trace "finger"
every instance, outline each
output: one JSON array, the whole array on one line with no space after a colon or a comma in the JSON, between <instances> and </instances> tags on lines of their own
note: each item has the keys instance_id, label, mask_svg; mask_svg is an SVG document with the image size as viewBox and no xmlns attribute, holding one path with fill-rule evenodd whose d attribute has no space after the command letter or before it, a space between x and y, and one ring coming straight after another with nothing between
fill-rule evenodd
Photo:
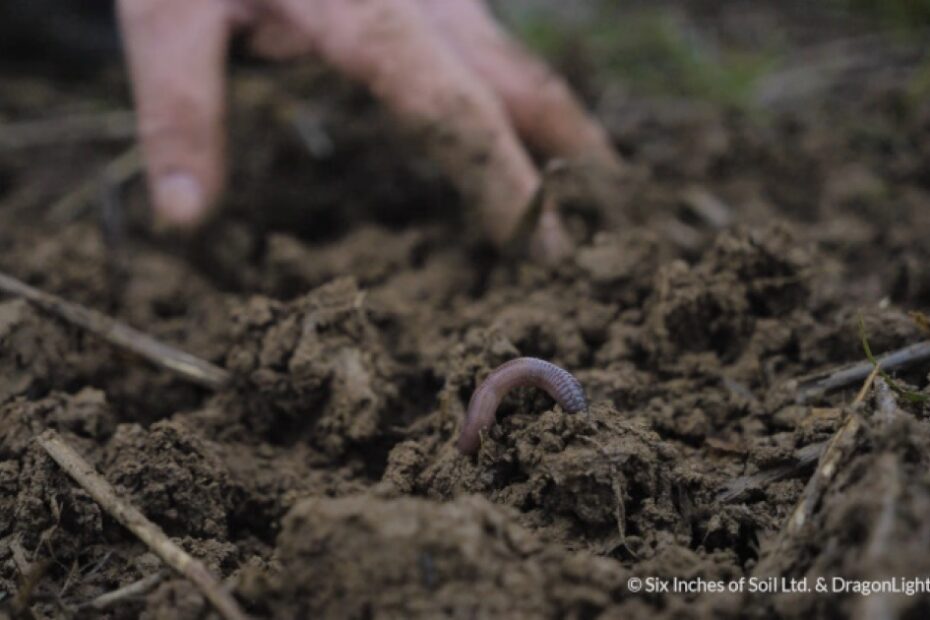
<instances>
[{"instance_id":1,"label":"finger","mask_svg":"<svg viewBox=\"0 0 930 620\"><path fill-rule=\"evenodd\" d=\"M543 62L531 54L498 26L481 0L419 0L435 25L448 39L465 62L484 79L503 101L518 131L527 142L549 155L574 158L592 157L612 166L619 166L619 160L603 128L589 115L564 81Z\"/></svg>"},{"instance_id":2,"label":"finger","mask_svg":"<svg viewBox=\"0 0 930 620\"><path fill-rule=\"evenodd\" d=\"M375 0L348 2L344 0L277 0L288 13L286 22L299 25L314 44L314 50L345 74L364 83L405 122L423 134L435 157L453 182L482 207L484 229L501 246L509 239L539 182L539 175L519 141L499 100L458 58L439 37L414 0Z\"/></svg>"},{"instance_id":3,"label":"finger","mask_svg":"<svg viewBox=\"0 0 930 620\"><path fill-rule=\"evenodd\" d=\"M223 69L233 17L228 0L119 0L118 5L121 28L127 53L150 192L157 214L169 222L180 225L192 225L201 220L221 190L224 141Z\"/></svg>"}]
</instances>

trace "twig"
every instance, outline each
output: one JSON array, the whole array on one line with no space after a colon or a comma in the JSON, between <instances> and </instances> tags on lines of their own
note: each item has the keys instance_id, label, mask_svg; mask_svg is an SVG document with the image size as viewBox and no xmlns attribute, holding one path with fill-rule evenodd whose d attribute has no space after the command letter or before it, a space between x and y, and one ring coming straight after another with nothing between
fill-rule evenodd
<instances>
[{"instance_id":1,"label":"twig","mask_svg":"<svg viewBox=\"0 0 930 620\"><path fill-rule=\"evenodd\" d=\"M146 593L164 579L165 575L163 572L156 572L117 589L103 594L78 606L82 610L87 609L102 610L107 608L127 599L134 598Z\"/></svg>"},{"instance_id":2,"label":"twig","mask_svg":"<svg viewBox=\"0 0 930 620\"><path fill-rule=\"evenodd\" d=\"M873 369L864 382L852 404L856 405L862 402L865 398L880 372L880 365L876 364Z\"/></svg>"},{"instance_id":3,"label":"twig","mask_svg":"<svg viewBox=\"0 0 930 620\"><path fill-rule=\"evenodd\" d=\"M299 137L312 157L317 160L322 160L332 156L334 149L333 140L325 128L321 114L317 111L304 105L299 105L293 116L293 123Z\"/></svg>"},{"instance_id":4,"label":"twig","mask_svg":"<svg viewBox=\"0 0 930 620\"><path fill-rule=\"evenodd\" d=\"M161 342L111 317L32 287L0 271L0 292L23 298L50 313L68 322L87 330L115 346L130 351L143 358L192 382L217 391L230 382L230 374L224 369Z\"/></svg>"},{"instance_id":5,"label":"twig","mask_svg":"<svg viewBox=\"0 0 930 620\"><path fill-rule=\"evenodd\" d=\"M89 571L82 576L83 579L87 579L98 573L109 560L115 551L109 550Z\"/></svg>"},{"instance_id":6,"label":"twig","mask_svg":"<svg viewBox=\"0 0 930 620\"><path fill-rule=\"evenodd\" d=\"M882 577L887 574L882 571L891 550L891 544L897 541L894 537L895 519L902 489L900 468L897 455L889 451L879 456L874 466L877 482L874 488L881 493L880 510L876 518L862 558L862 564ZM899 616L895 611L895 595L885 592L876 592L869 596L861 597L853 617L862 619L895 618Z\"/></svg>"},{"instance_id":7,"label":"twig","mask_svg":"<svg viewBox=\"0 0 930 620\"><path fill-rule=\"evenodd\" d=\"M896 399L892 390L884 379L878 378L875 383L876 418L882 423L887 423L893 421L901 412Z\"/></svg>"},{"instance_id":8,"label":"twig","mask_svg":"<svg viewBox=\"0 0 930 620\"><path fill-rule=\"evenodd\" d=\"M11 541L9 543L9 548L11 552L12 558L17 569L21 575L25 575L29 570L31 566L31 562L26 557L26 553L18 536Z\"/></svg>"},{"instance_id":9,"label":"twig","mask_svg":"<svg viewBox=\"0 0 930 620\"><path fill-rule=\"evenodd\" d=\"M890 543L894 542L894 529L896 513L896 509L902 490L900 466L897 455L890 451L880 455L874 467L879 484L875 488L881 492L880 511L874 522L870 538L864 552L867 565L874 565L887 556L887 551Z\"/></svg>"},{"instance_id":10,"label":"twig","mask_svg":"<svg viewBox=\"0 0 930 620\"><path fill-rule=\"evenodd\" d=\"M125 110L97 113L74 114L65 116L13 123L0 125L0 150L12 150L39 146L58 145L68 142L76 142L125 139L131 138L135 132L135 119L133 113Z\"/></svg>"},{"instance_id":11,"label":"twig","mask_svg":"<svg viewBox=\"0 0 930 620\"><path fill-rule=\"evenodd\" d=\"M723 503L729 503L739 499L752 490L763 488L768 484L784 479L797 474L814 464L821 456L828 442L819 442L799 448L795 454L795 462L783 465L731 480L721 487L717 496L717 500Z\"/></svg>"},{"instance_id":12,"label":"twig","mask_svg":"<svg viewBox=\"0 0 930 620\"><path fill-rule=\"evenodd\" d=\"M663 235L683 250L692 252L698 250L704 240L704 236L694 227L686 223L675 217L664 217L659 220Z\"/></svg>"},{"instance_id":13,"label":"twig","mask_svg":"<svg viewBox=\"0 0 930 620\"><path fill-rule=\"evenodd\" d=\"M73 478L104 510L136 536L168 565L195 585L223 618L230 620L246 620L247 616L231 596L222 587L201 562L191 556L166 536L158 526L149 520L135 507L118 497L114 488L100 475L51 428L35 439L39 444L59 466Z\"/></svg>"},{"instance_id":14,"label":"twig","mask_svg":"<svg viewBox=\"0 0 930 620\"><path fill-rule=\"evenodd\" d=\"M768 556L767 560L759 563L756 574L766 574L771 564L786 556L786 547L797 538L802 529L809 521L817 504L822 498L837 471L839 465L855 446L857 436L862 425L862 419L857 410L857 406L864 400L870 386L881 371L880 365L876 362L867 377L855 400L851 411L845 421L837 430L824 449L814 473L809 480L785 526L781 531L776 542L775 548Z\"/></svg>"},{"instance_id":15,"label":"twig","mask_svg":"<svg viewBox=\"0 0 930 620\"><path fill-rule=\"evenodd\" d=\"M527 208L514 229L507 246L514 256L525 254L530 244L530 240L547 203L556 200L554 189L560 177L564 177L568 172L569 167L566 161L561 159L554 159L549 162L543 172L542 179L530 199Z\"/></svg>"},{"instance_id":16,"label":"twig","mask_svg":"<svg viewBox=\"0 0 930 620\"><path fill-rule=\"evenodd\" d=\"M118 298L130 278L128 267L130 260L126 239L124 206L121 197L121 189L119 185L107 184L101 188L100 202L99 225L105 252L105 271L108 290L112 298Z\"/></svg>"},{"instance_id":17,"label":"twig","mask_svg":"<svg viewBox=\"0 0 930 620\"><path fill-rule=\"evenodd\" d=\"M798 536L813 514L814 510L837 471L839 465L854 447L862 422L860 415L853 411L829 441L821 457L817 467L807 484L795 508L778 537L774 548L768 556L769 562L763 561L758 565L757 574L766 574L770 563L787 556L787 548Z\"/></svg>"},{"instance_id":18,"label":"twig","mask_svg":"<svg viewBox=\"0 0 930 620\"><path fill-rule=\"evenodd\" d=\"M14 562L20 575L20 588L11 601L11 605L14 613L24 615L39 583L49 567L50 563L47 559L31 562L26 559L24 550L19 540L15 539L10 544Z\"/></svg>"},{"instance_id":19,"label":"twig","mask_svg":"<svg viewBox=\"0 0 930 620\"><path fill-rule=\"evenodd\" d=\"M867 360L841 368L805 381L800 384L797 391L797 401L802 404L832 391L843 388L863 380L874 370L874 364ZM882 370L887 371L898 370L930 360L930 341L922 341L875 358Z\"/></svg>"},{"instance_id":20,"label":"twig","mask_svg":"<svg viewBox=\"0 0 930 620\"><path fill-rule=\"evenodd\" d=\"M47 218L52 223L64 223L72 221L81 215L89 204L100 194L101 187L121 185L137 174L141 169L142 162L139 148L134 145L106 164L101 171L58 200L49 207Z\"/></svg>"},{"instance_id":21,"label":"twig","mask_svg":"<svg viewBox=\"0 0 930 620\"><path fill-rule=\"evenodd\" d=\"M877 372L887 383L890 388L903 397L913 402L918 402L922 403L928 400L927 396L919 393L910 391L899 385L895 381L890 375L881 368L881 364L875 357L871 350L868 340L864 321L861 314L858 319L860 337L863 349L867 358L875 367Z\"/></svg>"},{"instance_id":22,"label":"twig","mask_svg":"<svg viewBox=\"0 0 930 620\"><path fill-rule=\"evenodd\" d=\"M76 558L72 563L71 567L69 570L64 583L55 597L60 601L61 601L67 593L74 579L75 574L79 573L79 564Z\"/></svg>"},{"instance_id":23,"label":"twig","mask_svg":"<svg viewBox=\"0 0 930 620\"><path fill-rule=\"evenodd\" d=\"M731 225L733 218L732 209L719 198L703 187L693 186L683 192L681 198L684 204L690 209L710 227L717 230L723 229Z\"/></svg>"}]
</instances>

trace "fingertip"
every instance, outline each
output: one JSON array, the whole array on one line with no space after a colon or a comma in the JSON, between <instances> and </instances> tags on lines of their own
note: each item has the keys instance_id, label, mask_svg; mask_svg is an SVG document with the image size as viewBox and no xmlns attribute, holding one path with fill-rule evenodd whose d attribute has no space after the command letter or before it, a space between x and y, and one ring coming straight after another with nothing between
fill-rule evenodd
<instances>
[{"instance_id":1,"label":"fingertip","mask_svg":"<svg viewBox=\"0 0 930 620\"><path fill-rule=\"evenodd\" d=\"M147 170L148 186L153 211L160 222L173 227L192 228L205 219L215 199L222 192L225 142L224 127L224 67L230 32L235 21L229 0L119 0L122 27L136 106L140 140Z\"/></svg>"},{"instance_id":2,"label":"fingertip","mask_svg":"<svg viewBox=\"0 0 930 620\"><path fill-rule=\"evenodd\" d=\"M202 221L206 214L208 205L203 185L193 174L183 171L176 171L163 174L156 179L152 185L152 194L155 210L161 219L170 224L182 227L192 227Z\"/></svg>"}]
</instances>

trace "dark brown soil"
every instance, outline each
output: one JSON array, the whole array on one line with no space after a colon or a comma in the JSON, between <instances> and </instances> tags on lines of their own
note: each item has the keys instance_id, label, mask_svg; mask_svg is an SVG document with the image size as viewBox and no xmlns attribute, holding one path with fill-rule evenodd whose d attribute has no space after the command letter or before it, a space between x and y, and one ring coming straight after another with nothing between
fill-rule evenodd
<instances>
[{"instance_id":1,"label":"dark brown soil","mask_svg":"<svg viewBox=\"0 0 930 620\"><path fill-rule=\"evenodd\" d=\"M126 145L97 142L0 152L0 269L51 292L117 316L144 331L230 369L237 380L215 395L148 366L13 298L0 298L0 617L200 618L212 612L192 585L170 574L147 594L90 615L80 604L162 569L159 560L111 518L31 440L45 429L54 428L153 521L229 583L245 608L257 617L570 617L574 618L837 617L923 617L930 609L928 598L839 594L636 594L626 586L632 576L730 581L753 576L877 578L930 576L930 430L927 406L899 394L896 414L879 418L873 394L851 405L861 383L803 404L796 399L801 378L864 358L857 325L861 316L873 351L880 353L927 338L908 313L930 302L930 102L880 64L792 108L750 113L714 104L603 91L599 113L631 165L623 194L606 197L579 183L564 206L579 249L555 269L489 252L472 217L416 146L362 94L310 69L242 69L234 81L233 143L238 144L227 207L204 231L183 238L150 223L138 183L114 190L73 216L53 221L51 203L93 175ZM567 416L543 394L522 389L507 397L476 458L462 457L453 445L472 389L492 368L520 354L545 358L574 371L589 395L590 412ZM82 84L4 69L0 74L0 122L114 106L114 75L105 72ZM830 439L851 417L859 424L802 527L787 527L816 464L796 465L807 447ZM325 134L333 147L310 157L288 121L304 98L315 102L298 113ZM926 363L897 374L899 387L929 395ZM724 205L724 221L702 208L710 196Z\"/></svg>"}]
</instances>

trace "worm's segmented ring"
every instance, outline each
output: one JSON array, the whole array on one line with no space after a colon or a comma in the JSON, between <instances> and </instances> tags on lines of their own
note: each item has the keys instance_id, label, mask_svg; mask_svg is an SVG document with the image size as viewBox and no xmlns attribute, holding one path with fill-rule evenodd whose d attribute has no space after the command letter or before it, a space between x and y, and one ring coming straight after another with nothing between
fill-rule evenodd
<instances>
[{"instance_id":1,"label":"worm's segmented ring","mask_svg":"<svg viewBox=\"0 0 930 620\"><path fill-rule=\"evenodd\" d=\"M519 387L534 387L544 390L568 413L577 413L587 409L587 401L582 386L575 377L565 370L549 362L537 358L523 357L508 362L495 369L475 391L470 400L463 428L458 441L458 449L465 454L472 454L478 449L480 442L480 432L490 427L495 421L497 408L504 397L510 390Z\"/></svg>"}]
</instances>

